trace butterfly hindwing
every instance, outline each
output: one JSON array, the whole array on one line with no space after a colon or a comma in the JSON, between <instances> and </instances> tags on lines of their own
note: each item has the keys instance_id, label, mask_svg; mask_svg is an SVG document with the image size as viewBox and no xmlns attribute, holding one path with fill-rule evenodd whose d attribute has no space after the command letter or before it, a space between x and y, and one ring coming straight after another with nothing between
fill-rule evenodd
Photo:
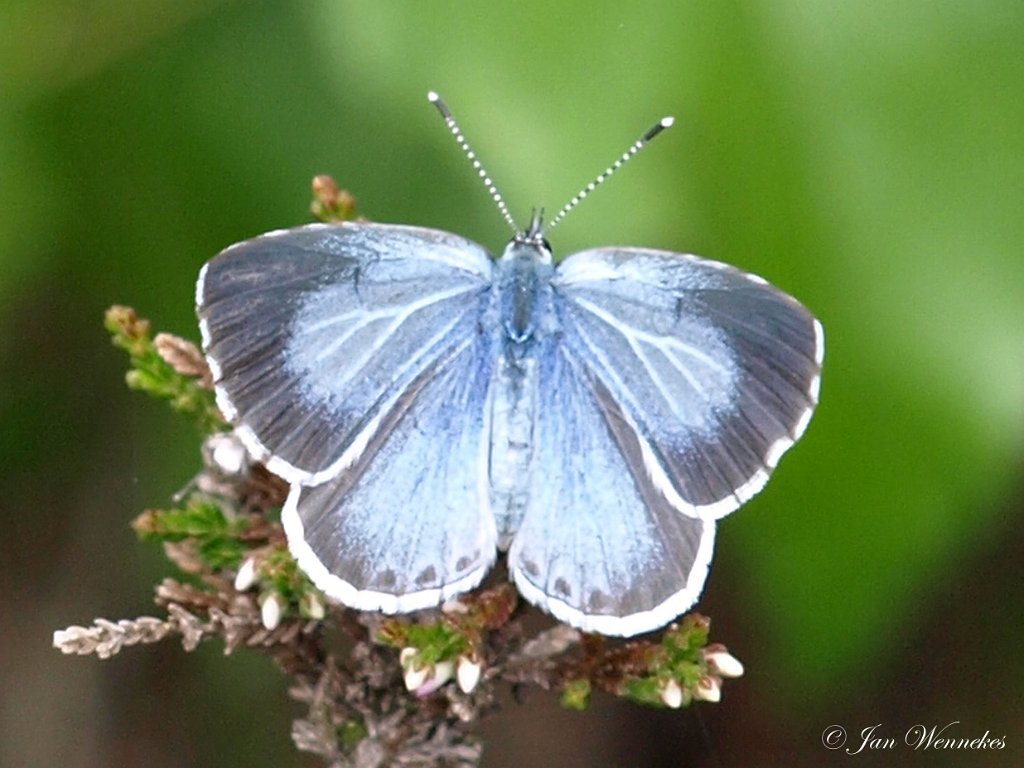
<instances>
[{"instance_id":1,"label":"butterfly hindwing","mask_svg":"<svg viewBox=\"0 0 1024 768\"><path fill-rule=\"evenodd\" d=\"M486 335L468 341L419 375L355 464L334 478L314 487L294 486L281 516L298 563L322 590L348 605L359 609L404 612L434 606L451 596L469 590L481 581L496 556L496 530L488 507L485 407L491 373Z\"/></svg>"},{"instance_id":2,"label":"butterfly hindwing","mask_svg":"<svg viewBox=\"0 0 1024 768\"><path fill-rule=\"evenodd\" d=\"M620 407L567 346L552 343L541 355L538 417L532 470L528 482L528 505L509 552L509 569L522 595L564 621L582 629L610 635L632 635L662 626L694 603L703 586L712 552L715 522L683 515L669 504L647 476L634 431L623 421Z\"/></svg>"}]
</instances>

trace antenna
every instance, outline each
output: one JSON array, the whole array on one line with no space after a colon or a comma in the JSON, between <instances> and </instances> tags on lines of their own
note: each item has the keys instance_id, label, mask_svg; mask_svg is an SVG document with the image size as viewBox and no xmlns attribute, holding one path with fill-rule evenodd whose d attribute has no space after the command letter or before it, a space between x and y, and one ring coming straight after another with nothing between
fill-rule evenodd
<instances>
[{"instance_id":1,"label":"antenna","mask_svg":"<svg viewBox=\"0 0 1024 768\"><path fill-rule=\"evenodd\" d=\"M430 91L427 98L439 111L452 134L478 174L503 217L512 229L514 234L518 235L520 231L511 215L505 202L489 175L466 140L464 135L447 105L436 92Z\"/></svg>"},{"instance_id":2,"label":"antenna","mask_svg":"<svg viewBox=\"0 0 1024 768\"><path fill-rule=\"evenodd\" d=\"M625 153L574 196L558 213L545 228L544 232L549 232L572 210L600 185L656 137L660 133L674 124L674 117L667 116L663 118L639 138Z\"/></svg>"}]
</instances>

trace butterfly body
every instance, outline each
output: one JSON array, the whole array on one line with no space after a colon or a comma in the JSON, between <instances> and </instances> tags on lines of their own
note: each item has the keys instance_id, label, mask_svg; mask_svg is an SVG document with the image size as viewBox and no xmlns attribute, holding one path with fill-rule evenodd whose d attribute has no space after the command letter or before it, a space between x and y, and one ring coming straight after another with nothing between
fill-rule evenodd
<instances>
[{"instance_id":1,"label":"butterfly body","mask_svg":"<svg viewBox=\"0 0 1024 768\"><path fill-rule=\"evenodd\" d=\"M443 231L383 224L314 225L270 233L227 249L204 268L197 287L197 311L220 405L252 453L292 486L281 517L298 563L327 594L358 609L404 612L430 607L477 585L506 548L510 574L524 597L575 627L607 634L631 635L661 626L689 607L700 594L711 558L716 522L761 489L782 453L802 434L817 400L823 341L820 324L795 300L756 277L697 257L647 249L607 248L578 252L555 265L537 218L496 260L477 244Z\"/></svg>"},{"instance_id":2,"label":"butterfly body","mask_svg":"<svg viewBox=\"0 0 1024 768\"><path fill-rule=\"evenodd\" d=\"M528 502L528 489L524 480L530 476L538 395L538 360L543 357L543 349L556 331L551 293L552 261L550 252L540 240L522 238L511 242L497 263L493 302L499 309L500 321L492 326L499 332L496 347L499 351L489 404L490 428L488 471L491 507L497 523L499 549L507 549L520 524Z\"/></svg>"}]
</instances>

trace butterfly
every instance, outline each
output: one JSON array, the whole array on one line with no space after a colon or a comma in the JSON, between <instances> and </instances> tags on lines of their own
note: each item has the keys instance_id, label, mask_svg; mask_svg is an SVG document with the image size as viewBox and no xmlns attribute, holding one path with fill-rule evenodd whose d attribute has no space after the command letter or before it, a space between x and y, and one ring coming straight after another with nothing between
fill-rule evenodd
<instances>
[{"instance_id":1,"label":"butterfly","mask_svg":"<svg viewBox=\"0 0 1024 768\"><path fill-rule=\"evenodd\" d=\"M712 555L716 523L761 490L783 454L803 433L817 404L824 349L823 326L798 301L754 275L692 255L635 247L604 247L577 252L555 264L540 213L494 259L483 246L454 234L424 227L359 222L313 224L273 232L230 246L202 267L195 298L204 349L214 379L218 405L254 457L291 486L281 517L291 550L299 565L325 594L355 609L402 613L434 607L477 586L504 550L510 576L525 599L580 630L627 637L659 628L690 608L703 589ZM470 150L442 101L430 94L465 150ZM658 133L657 125L596 183Z\"/></svg>"}]
</instances>

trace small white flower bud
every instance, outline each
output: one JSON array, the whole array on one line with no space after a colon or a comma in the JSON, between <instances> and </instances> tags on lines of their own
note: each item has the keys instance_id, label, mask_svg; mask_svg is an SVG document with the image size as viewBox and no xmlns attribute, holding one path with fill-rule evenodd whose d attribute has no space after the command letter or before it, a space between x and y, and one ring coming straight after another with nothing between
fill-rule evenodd
<instances>
[{"instance_id":1,"label":"small white flower bud","mask_svg":"<svg viewBox=\"0 0 1024 768\"><path fill-rule=\"evenodd\" d=\"M467 613L469 609L466 604L457 599L451 599L444 602L441 606L441 611L446 614L463 614Z\"/></svg>"},{"instance_id":2,"label":"small white flower bud","mask_svg":"<svg viewBox=\"0 0 1024 768\"><path fill-rule=\"evenodd\" d=\"M705 659L711 671L723 677L730 678L741 677L744 673L744 668L741 662L725 650L714 651L705 655Z\"/></svg>"},{"instance_id":3,"label":"small white flower bud","mask_svg":"<svg viewBox=\"0 0 1024 768\"><path fill-rule=\"evenodd\" d=\"M207 444L212 462L225 477L232 477L241 475L245 469L247 461L246 449L238 437L233 434L218 434L210 437Z\"/></svg>"},{"instance_id":4,"label":"small white flower bud","mask_svg":"<svg viewBox=\"0 0 1024 768\"><path fill-rule=\"evenodd\" d=\"M447 682L452 679L454 672L454 665L452 661L441 661L434 665L427 680L416 691L417 696L426 696L437 690Z\"/></svg>"},{"instance_id":5,"label":"small white flower bud","mask_svg":"<svg viewBox=\"0 0 1024 768\"><path fill-rule=\"evenodd\" d=\"M424 684L427 680L430 674L430 669L426 666L417 666L411 664L405 668L404 677L404 682L408 691L418 691Z\"/></svg>"},{"instance_id":6,"label":"small white flower bud","mask_svg":"<svg viewBox=\"0 0 1024 768\"><path fill-rule=\"evenodd\" d=\"M455 669L454 663L449 660L438 662L434 667L434 671L432 678L436 683L438 687L453 678Z\"/></svg>"},{"instance_id":7,"label":"small white flower bud","mask_svg":"<svg viewBox=\"0 0 1024 768\"><path fill-rule=\"evenodd\" d=\"M449 661L443 661L431 666L427 666L417 669L407 670L405 677L405 683L409 691L414 691L416 696L422 698L428 696L436 691L453 677L454 667L453 663Z\"/></svg>"},{"instance_id":8,"label":"small white flower bud","mask_svg":"<svg viewBox=\"0 0 1024 768\"><path fill-rule=\"evenodd\" d=\"M474 690L480 680L482 669L482 665L480 661L470 656L460 656L458 660L456 674L459 687L464 693L468 694Z\"/></svg>"},{"instance_id":9,"label":"small white flower bud","mask_svg":"<svg viewBox=\"0 0 1024 768\"><path fill-rule=\"evenodd\" d=\"M721 684L718 678L711 676L704 676L699 682L694 692L694 698L700 699L715 703L719 702L721 698Z\"/></svg>"},{"instance_id":10,"label":"small white flower bud","mask_svg":"<svg viewBox=\"0 0 1024 768\"><path fill-rule=\"evenodd\" d=\"M255 560L250 557L245 560L240 567L236 575L234 582L234 587L237 591L244 592L254 586L257 580L257 576L255 564Z\"/></svg>"},{"instance_id":11,"label":"small white flower bud","mask_svg":"<svg viewBox=\"0 0 1024 768\"><path fill-rule=\"evenodd\" d=\"M662 689L661 694L661 698L664 704L670 708L677 709L681 707L683 702L683 690L676 680L672 678Z\"/></svg>"},{"instance_id":12,"label":"small white flower bud","mask_svg":"<svg viewBox=\"0 0 1024 768\"><path fill-rule=\"evenodd\" d=\"M280 596L275 592L270 592L261 599L261 619L264 626L267 630L274 630L279 626L283 612L283 602Z\"/></svg>"},{"instance_id":13,"label":"small white flower bud","mask_svg":"<svg viewBox=\"0 0 1024 768\"><path fill-rule=\"evenodd\" d=\"M299 607L301 615L309 619L320 620L325 617L325 606L323 601L317 592L311 591L307 591L300 599Z\"/></svg>"}]
</instances>

